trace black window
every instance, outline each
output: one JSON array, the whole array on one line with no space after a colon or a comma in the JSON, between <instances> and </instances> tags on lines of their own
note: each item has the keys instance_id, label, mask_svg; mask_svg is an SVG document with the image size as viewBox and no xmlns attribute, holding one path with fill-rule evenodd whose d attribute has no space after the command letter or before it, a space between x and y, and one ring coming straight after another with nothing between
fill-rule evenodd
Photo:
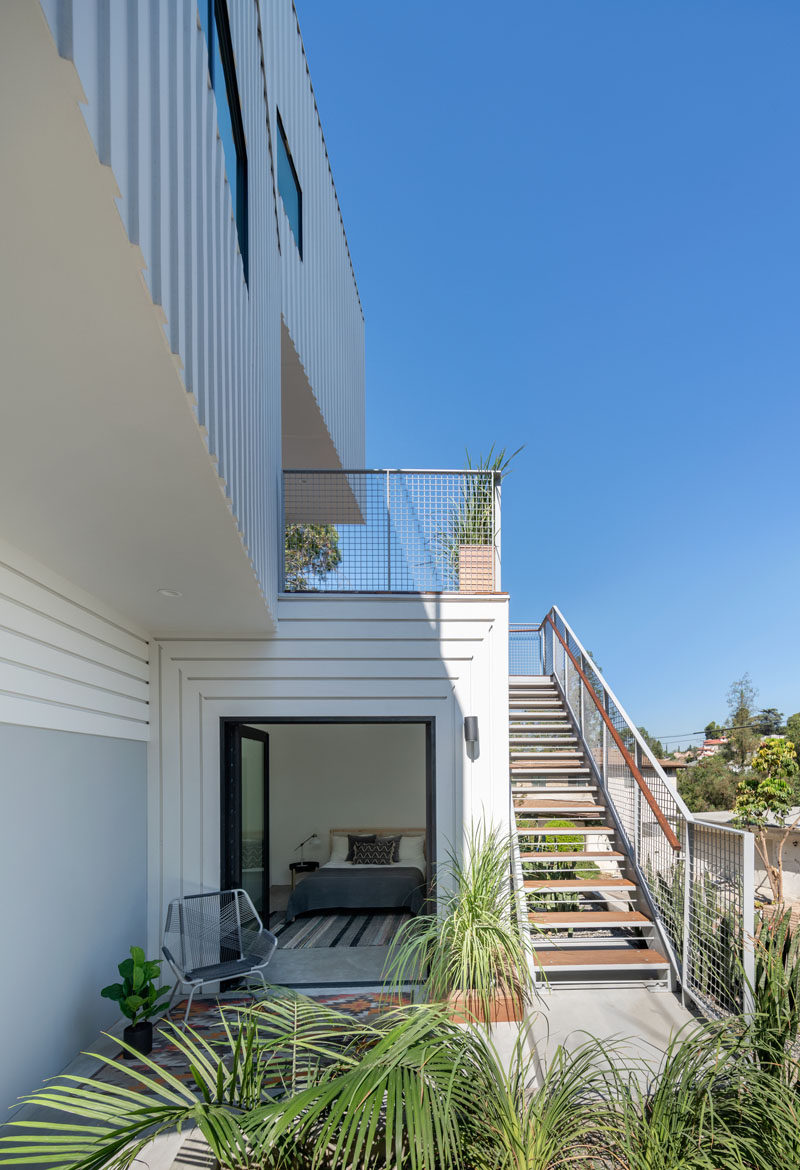
<instances>
[{"instance_id":1,"label":"black window","mask_svg":"<svg viewBox=\"0 0 800 1170\"><path fill-rule=\"evenodd\" d=\"M294 165L280 114L277 117L278 129L278 188L301 259L303 252L302 211L302 192Z\"/></svg>"},{"instance_id":2,"label":"black window","mask_svg":"<svg viewBox=\"0 0 800 1170\"><path fill-rule=\"evenodd\" d=\"M247 154L226 0L201 0L199 7L208 45L209 71L217 106L219 132L225 158L226 174L230 188L240 250L243 262L245 281L248 281L248 203Z\"/></svg>"}]
</instances>

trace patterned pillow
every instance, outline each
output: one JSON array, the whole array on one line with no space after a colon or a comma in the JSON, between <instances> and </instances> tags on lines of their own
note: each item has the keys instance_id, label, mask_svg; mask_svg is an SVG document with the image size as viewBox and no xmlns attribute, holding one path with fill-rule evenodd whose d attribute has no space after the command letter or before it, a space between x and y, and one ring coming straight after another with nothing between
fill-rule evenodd
<instances>
[{"instance_id":1,"label":"patterned pillow","mask_svg":"<svg viewBox=\"0 0 800 1170\"><path fill-rule=\"evenodd\" d=\"M392 863L396 863L399 862L399 858L401 835L394 836L382 835L377 838L378 841L383 842L392 843L393 848L392 855Z\"/></svg>"},{"instance_id":2,"label":"patterned pillow","mask_svg":"<svg viewBox=\"0 0 800 1170\"><path fill-rule=\"evenodd\" d=\"M393 842L389 840L375 840L370 842L366 841L356 841L353 851L353 865L392 865L393 851Z\"/></svg>"},{"instance_id":3,"label":"patterned pillow","mask_svg":"<svg viewBox=\"0 0 800 1170\"><path fill-rule=\"evenodd\" d=\"M346 860L351 862L354 860L353 855L354 847L357 842L368 843L376 841L376 834L372 834L348 834L348 848Z\"/></svg>"}]
</instances>

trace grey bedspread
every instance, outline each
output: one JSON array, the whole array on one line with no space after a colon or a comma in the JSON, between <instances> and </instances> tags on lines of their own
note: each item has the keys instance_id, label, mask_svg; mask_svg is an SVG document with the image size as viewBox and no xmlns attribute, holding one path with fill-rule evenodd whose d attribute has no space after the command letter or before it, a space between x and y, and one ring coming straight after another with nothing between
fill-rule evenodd
<instances>
[{"instance_id":1,"label":"grey bedspread","mask_svg":"<svg viewBox=\"0 0 800 1170\"><path fill-rule=\"evenodd\" d=\"M417 867L392 865L378 868L328 869L324 867L304 878L291 893L286 910L286 924L291 923L299 914L323 910L357 910L403 908L415 914L422 908L425 898L425 877Z\"/></svg>"}]
</instances>

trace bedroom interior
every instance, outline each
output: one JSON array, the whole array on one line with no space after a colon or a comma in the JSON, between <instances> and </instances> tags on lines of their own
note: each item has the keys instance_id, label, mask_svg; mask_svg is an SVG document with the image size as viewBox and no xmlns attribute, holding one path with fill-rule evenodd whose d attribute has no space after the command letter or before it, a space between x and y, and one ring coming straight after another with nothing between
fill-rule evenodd
<instances>
[{"instance_id":1,"label":"bedroom interior","mask_svg":"<svg viewBox=\"0 0 800 1170\"><path fill-rule=\"evenodd\" d=\"M434 861L428 839L434 826L428 812L433 800L431 727L427 721L310 721L288 720L239 724L239 768L232 781L240 786L237 836L240 850L241 881L279 938L279 950L272 963L290 965L283 974L302 984L309 962L316 973L326 961L340 964L356 958L362 973L374 976L396 931L409 914L418 912L426 901Z\"/></svg>"}]
</instances>

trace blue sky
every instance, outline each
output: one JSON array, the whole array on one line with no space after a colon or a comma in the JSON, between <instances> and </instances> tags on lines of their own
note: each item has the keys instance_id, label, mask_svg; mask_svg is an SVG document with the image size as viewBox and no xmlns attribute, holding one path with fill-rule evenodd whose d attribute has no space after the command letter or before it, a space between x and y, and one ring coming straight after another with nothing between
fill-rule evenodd
<instances>
[{"instance_id":1,"label":"blue sky","mask_svg":"<svg viewBox=\"0 0 800 1170\"><path fill-rule=\"evenodd\" d=\"M503 489L503 585L511 594L511 620L538 620L555 601L636 720L661 736L692 731L725 714L725 691L735 677L749 670L764 706L800 711L798 438L800 433L800 4L795 0L517 0L494 6L472 2L377 4L372 0L295 0L365 311L367 335L367 461L372 466L458 467L491 444L526 445Z\"/></svg>"}]
</instances>

